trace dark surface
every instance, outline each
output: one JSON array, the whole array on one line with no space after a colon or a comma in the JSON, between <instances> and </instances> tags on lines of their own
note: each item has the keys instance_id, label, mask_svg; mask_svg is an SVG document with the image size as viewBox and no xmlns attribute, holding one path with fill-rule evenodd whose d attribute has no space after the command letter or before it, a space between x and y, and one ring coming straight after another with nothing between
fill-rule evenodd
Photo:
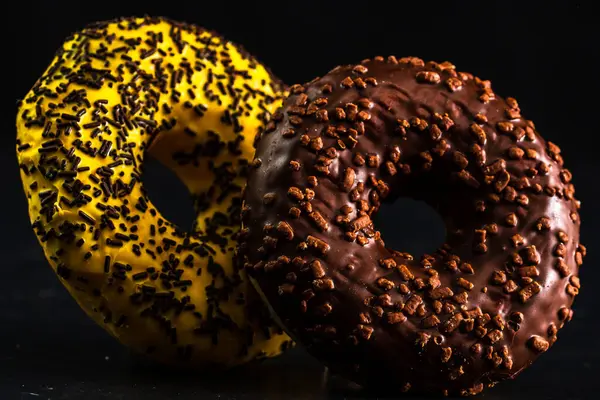
<instances>
[{"instance_id":1,"label":"dark surface","mask_svg":"<svg viewBox=\"0 0 600 400\"><path fill-rule=\"evenodd\" d=\"M482 395L489 399L591 399L600 387L600 355L597 283L600 278L597 252L599 217L597 176L600 169L597 142L597 82L588 82L597 66L598 40L593 1L498 1L394 2L397 6L367 6L331 1L282 2L273 7L252 2L186 2L185 6L168 2L104 2L100 5L78 1L13 3L2 25L18 45L5 62L12 73L9 91L2 91L8 104L3 111L0 159L2 175L0 248L3 258L0 270L0 400L9 399L241 399L338 398L353 393L339 380L324 385L324 369L299 348L275 360L230 373L185 375L144 366L129 356L128 352L85 317L49 268L28 224L26 201L20 186L14 148L14 103L30 88L66 35L91 21L125 15L150 13L201 24L241 43L288 83L302 82L323 74L338 63L352 62L379 54L413 55L441 61L447 59L485 79L492 79L496 91L503 96L515 96L543 136L559 144L573 174L578 198L582 200L582 242L588 246L588 255L581 270L582 290L575 303L575 319L560 332L558 342L514 382L506 382ZM440 220L425 209L396 207L385 210L378 224L390 246L418 253L435 248L428 224ZM168 197L152 196L159 207L177 222L189 219L191 205L180 191ZM400 217L409 226L421 225L423 229L390 235Z\"/></svg>"}]
</instances>

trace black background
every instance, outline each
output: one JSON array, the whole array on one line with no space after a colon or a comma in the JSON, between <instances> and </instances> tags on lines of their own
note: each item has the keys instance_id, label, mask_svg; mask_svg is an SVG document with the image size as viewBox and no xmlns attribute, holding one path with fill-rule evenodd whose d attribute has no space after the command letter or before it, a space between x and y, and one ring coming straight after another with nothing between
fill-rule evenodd
<instances>
[{"instance_id":1,"label":"black background","mask_svg":"<svg viewBox=\"0 0 600 400\"><path fill-rule=\"evenodd\" d=\"M575 320L560 332L557 344L514 382L504 383L486 393L483 398L588 399L600 386L600 351L597 286L600 278L596 248L600 220L597 208L600 165L597 142L600 135L598 65L600 36L595 25L598 18L593 1L372 1L243 1L158 1L156 2L68 1L14 2L3 7L3 65L2 98L7 104L1 113L2 129L0 155L1 186L0 274L0 399L193 398L319 398L368 395L351 390L343 381L327 379L323 368L299 349L271 361L226 374L182 374L141 363L86 318L59 283L48 266L28 224L26 201L21 189L14 149L16 100L23 97L46 67L64 37L89 22L121 16L148 14L192 22L217 31L248 49L288 84L310 80L341 63L352 62L376 55L418 56L427 60L452 61L460 69L492 81L494 90L502 96L516 97L526 118L532 119L543 136L561 145L568 169L573 172L578 198L582 200L582 241L590 250L581 271L583 289L575 304ZM442 240L443 228L437 216L424 207L405 201L402 206L386 208L378 226L392 246L420 252L434 248ZM182 187L168 172L153 165L145 180L159 209L183 226L189 226L192 217L191 204Z\"/></svg>"}]
</instances>

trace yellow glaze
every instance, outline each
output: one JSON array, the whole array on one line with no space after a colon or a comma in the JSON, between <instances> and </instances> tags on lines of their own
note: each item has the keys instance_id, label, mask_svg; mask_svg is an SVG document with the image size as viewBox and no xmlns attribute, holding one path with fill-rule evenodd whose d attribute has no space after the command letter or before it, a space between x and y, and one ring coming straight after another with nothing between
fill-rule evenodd
<instances>
[{"instance_id":1,"label":"yellow glaze","mask_svg":"<svg viewBox=\"0 0 600 400\"><path fill-rule=\"evenodd\" d=\"M20 104L17 119L17 152L32 225L52 267L82 308L98 323L125 345L162 362L199 365L232 366L258 358L275 356L290 344L290 339L274 325L256 293L234 262L235 235L239 230L240 194L245 182L245 172L254 152L253 140L260 127L281 102L283 88L267 69L237 46L199 27L150 17L121 19L89 26L67 39L47 70ZM175 171L195 199L198 214L194 234L182 232L165 220L147 197L141 183L141 170L147 153Z\"/></svg>"}]
</instances>

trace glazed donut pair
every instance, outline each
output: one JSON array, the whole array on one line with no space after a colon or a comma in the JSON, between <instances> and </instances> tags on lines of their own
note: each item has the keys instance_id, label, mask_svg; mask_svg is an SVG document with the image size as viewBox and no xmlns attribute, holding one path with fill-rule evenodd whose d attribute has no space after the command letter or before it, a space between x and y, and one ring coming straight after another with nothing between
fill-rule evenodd
<instances>
[{"instance_id":1,"label":"glazed donut pair","mask_svg":"<svg viewBox=\"0 0 600 400\"><path fill-rule=\"evenodd\" d=\"M503 379L514 377L556 341L558 331L572 316L571 305L580 288L578 270L586 251L579 241L579 203L558 146L541 139L532 122L523 118L516 100L495 95L489 82L458 71L450 63L426 63L416 58L375 58L356 65L337 67L321 78L287 89L250 55L218 36L193 26L156 18L130 18L90 26L69 39L19 107L17 151L33 228L54 270L85 311L126 346L163 362L230 366L279 353L291 344L288 334L336 372L377 391L420 392L472 395ZM429 202L444 217L447 231L446 243L433 254L414 255L387 248L372 221L382 202L392 202L402 195ZM148 199L141 182L144 157L149 154L174 170L194 197L198 214L194 233L182 232L163 218Z\"/></svg>"}]
</instances>

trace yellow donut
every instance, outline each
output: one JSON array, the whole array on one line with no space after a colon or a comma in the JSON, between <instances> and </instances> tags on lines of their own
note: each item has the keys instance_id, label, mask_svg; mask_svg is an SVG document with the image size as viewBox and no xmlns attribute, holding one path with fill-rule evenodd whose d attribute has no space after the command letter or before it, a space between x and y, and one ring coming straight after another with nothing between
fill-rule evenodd
<instances>
[{"instance_id":1,"label":"yellow donut","mask_svg":"<svg viewBox=\"0 0 600 400\"><path fill-rule=\"evenodd\" d=\"M275 356L292 342L272 323L261 302L234 261L234 241L239 228L240 195L248 162L254 154L253 140L260 127L280 104L285 89L269 71L241 48L202 28L161 18L127 18L91 25L67 39L48 68L20 104L17 119L17 153L32 226L52 267L81 307L113 336L132 349L161 362L207 366L234 366L257 358ZM185 233L164 219L149 200L140 180L146 153L173 169L194 197L197 211L194 233Z\"/></svg>"}]
</instances>

